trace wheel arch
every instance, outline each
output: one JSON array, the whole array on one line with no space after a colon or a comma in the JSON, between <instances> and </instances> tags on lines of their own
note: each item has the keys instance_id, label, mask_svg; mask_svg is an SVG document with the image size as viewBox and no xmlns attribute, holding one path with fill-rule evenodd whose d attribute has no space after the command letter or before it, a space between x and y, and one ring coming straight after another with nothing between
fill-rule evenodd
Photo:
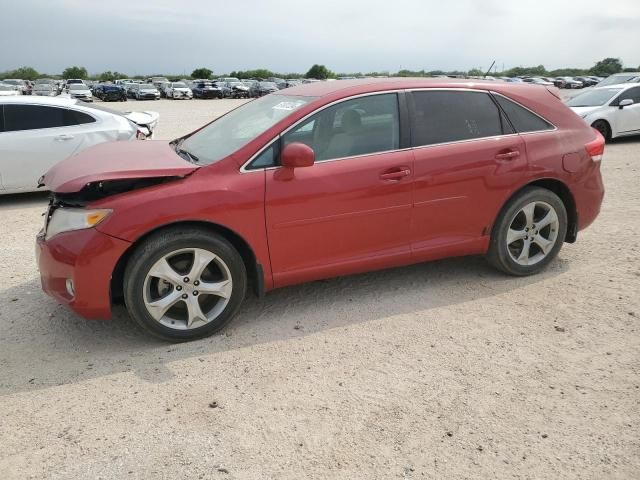
<instances>
[{"instance_id":1,"label":"wheel arch","mask_svg":"<svg viewBox=\"0 0 640 480\"><path fill-rule=\"evenodd\" d=\"M530 187L538 187L546 189L554 193L560 198L564 205L567 212L568 222L567 231L564 242L573 243L577 240L578 225L577 210L574 197L568 186L563 182L557 179L551 178L543 178L530 181L530 182L513 191L503 204L498 212L493 224L492 231L496 224L496 222L511 200L524 189Z\"/></svg>"},{"instance_id":2,"label":"wheel arch","mask_svg":"<svg viewBox=\"0 0 640 480\"><path fill-rule=\"evenodd\" d=\"M608 129L608 135L605 135L605 140L609 141L610 140L614 138L612 125L610 121L604 118L597 118L589 124L592 128L596 128L594 126L597 122L601 122L605 123Z\"/></svg>"},{"instance_id":3,"label":"wheel arch","mask_svg":"<svg viewBox=\"0 0 640 480\"><path fill-rule=\"evenodd\" d=\"M245 265L250 286L259 298L265 294L263 268L257 261L257 258L250 244L240 235L226 226L206 221L196 220L190 220L164 224L146 232L135 240L119 259L112 273L110 286L112 304L123 297L123 291L124 271L131 256L142 242L151 236L167 229L194 227L222 236L234 246L240 255Z\"/></svg>"}]
</instances>

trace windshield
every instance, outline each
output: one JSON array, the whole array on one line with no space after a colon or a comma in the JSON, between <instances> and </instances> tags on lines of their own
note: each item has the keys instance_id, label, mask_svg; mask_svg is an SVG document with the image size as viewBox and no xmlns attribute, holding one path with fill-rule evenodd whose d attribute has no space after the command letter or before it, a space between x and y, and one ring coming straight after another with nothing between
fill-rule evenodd
<instances>
[{"instance_id":1,"label":"windshield","mask_svg":"<svg viewBox=\"0 0 640 480\"><path fill-rule=\"evenodd\" d=\"M176 82L172 84L173 88L187 88L187 85L185 83L181 82Z\"/></svg>"},{"instance_id":2,"label":"windshield","mask_svg":"<svg viewBox=\"0 0 640 480\"><path fill-rule=\"evenodd\" d=\"M5 84L18 85L22 83L22 81L18 80L14 80L8 79L3 81Z\"/></svg>"},{"instance_id":3,"label":"windshield","mask_svg":"<svg viewBox=\"0 0 640 480\"><path fill-rule=\"evenodd\" d=\"M70 90L87 90L88 88L86 85L82 84L71 84L69 87Z\"/></svg>"},{"instance_id":4,"label":"windshield","mask_svg":"<svg viewBox=\"0 0 640 480\"><path fill-rule=\"evenodd\" d=\"M260 82L260 84L262 87L269 88L277 88L276 84L272 82Z\"/></svg>"},{"instance_id":5,"label":"windshield","mask_svg":"<svg viewBox=\"0 0 640 480\"><path fill-rule=\"evenodd\" d=\"M625 74L620 74L612 75L603 80L597 84L598 87L618 84L625 83L631 81L636 81L640 79L640 75L637 71L633 73Z\"/></svg>"},{"instance_id":6,"label":"windshield","mask_svg":"<svg viewBox=\"0 0 640 480\"><path fill-rule=\"evenodd\" d=\"M245 145L284 118L316 98L314 97L269 95L244 104L238 108L221 117L176 145L179 148L187 152L193 158L197 159L199 163L210 164L217 162Z\"/></svg>"},{"instance_id":7,"label":"windshield","mask_svg":"<svg viewBox=\"0 0 640 480\"><path fill-rule=\"evenodd\" d=\"M0 84L0 91L11 91L15 90L15 87L7 84Z\"/></svg>"},{"instance_id":8,"label":"windshield","mask_svg":"<svg viewBox=\"0 0 640 480\"><path fill-rule=\"evenodd\" d=\"M600 106L605 104L621 91L623 88L605 88L601 89L599 88L593 90L587 91L572 98L567 102L567 106L572 107L581 107Z\"/></svg>"},{"instance_id":9,"label":"windshield","mask_svg":"<svg viewBox=\"0 0 640 480\"><path fill-rule=\"evenodd\" d=\"M48 90L52 89L53 85L51 84L36 84L34 88L36 90Z\"/></svg>"}]
</instances>

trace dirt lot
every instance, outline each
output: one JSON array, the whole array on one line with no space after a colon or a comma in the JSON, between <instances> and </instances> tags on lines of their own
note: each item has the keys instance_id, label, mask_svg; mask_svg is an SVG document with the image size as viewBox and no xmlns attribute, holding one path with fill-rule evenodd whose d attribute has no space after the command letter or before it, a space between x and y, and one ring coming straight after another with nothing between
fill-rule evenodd
<instances>
[{"instance_id":1,"label":"dirt lot","mask_svg":"<svg viewBox=\"0 0 640 480\"><path fill-rule=\"evenodd\" d=\"M640 139L616 142L608 147L602 164L608 193L599 219L572 245L565 245L556 262L540 276L516 279L493 272L481 258L452 259L276 290L261 300L249 298L238 319L221 335L184 345L170 345L151 339L136 328L120 308L112 322L82 321L40 291L32 241L42 222L44 195L0 197L0 400L0 475L1 479L50 478L354 479L563 478L636 479L640 470L640 220ZM112 104L115 108L153 109L162 113L158 138L171 138L194 128L239 101L160 102Z\"/></svg>"}]
</instances>

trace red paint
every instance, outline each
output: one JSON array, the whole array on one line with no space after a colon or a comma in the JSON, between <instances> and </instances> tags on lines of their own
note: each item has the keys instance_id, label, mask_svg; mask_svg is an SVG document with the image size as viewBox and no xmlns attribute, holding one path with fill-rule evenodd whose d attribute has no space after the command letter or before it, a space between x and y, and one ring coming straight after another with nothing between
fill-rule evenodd
<instances>
[{"instance_id":1,"label":"red paint","mask_svg":"<svg viewBox=\"0 0 640 480\"><path fill-rule=\"evenodd\" d=\"M320 97L281 121L230 156L210 166L196 167L177 156L164 142L125 142L105 144L69 159L50 171L45 179L48 186L58 192L75 192L88 182L107 179L173 175L185 177L179 180L113 196L91 203L90 207L113 209L113 213L94 229L61 234L47 241L38 240L43 289L86 317L106 318L110 315L109 281L116 263L129 247L150 231L179 222L201 222L219 225L235 233L250 246L263 270L266 289L312 280L452 256L486 253L492 225L504 204L519 189L536 180L553 179L568 186L576 205L579 230L589 225L598 214L604 191L598 162L592 159L600 145L597 135L545 88L534 85L446 80L386 80L321 82L287 89L286 95L307 95ZM304 167L285 167L241 173L239 167L290 125L324 105L354 95L383 91L430 87L447 88L469 88L496 91L528 107L556 125L557 131L498 137L394 151L311 164L308 153L290 144L291 155L303 158ZM74 278L77 296L70 301L64 286L64 278Z\"/></svg>"}]
</instances>

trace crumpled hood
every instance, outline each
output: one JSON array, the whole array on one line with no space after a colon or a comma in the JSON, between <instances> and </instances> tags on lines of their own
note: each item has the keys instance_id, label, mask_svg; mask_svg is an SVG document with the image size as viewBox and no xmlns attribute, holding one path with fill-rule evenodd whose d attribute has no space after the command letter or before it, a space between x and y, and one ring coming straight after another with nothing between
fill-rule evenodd
<instances>
[{"instance_id":1,"label":"crumpled hood","mask_svg":"<svg viewBox=\"0 0 640 480\"><path fill-rule=\"evenodd\" d=\"M112 142L103 143L87 149L60 162L50 169L42 178L39 183L57 193L69 193L79 191L90 183L99 181L186 176L200 167L181 158L166 141L148 141L134 141Z\"/></svg>"}]
</instances>

